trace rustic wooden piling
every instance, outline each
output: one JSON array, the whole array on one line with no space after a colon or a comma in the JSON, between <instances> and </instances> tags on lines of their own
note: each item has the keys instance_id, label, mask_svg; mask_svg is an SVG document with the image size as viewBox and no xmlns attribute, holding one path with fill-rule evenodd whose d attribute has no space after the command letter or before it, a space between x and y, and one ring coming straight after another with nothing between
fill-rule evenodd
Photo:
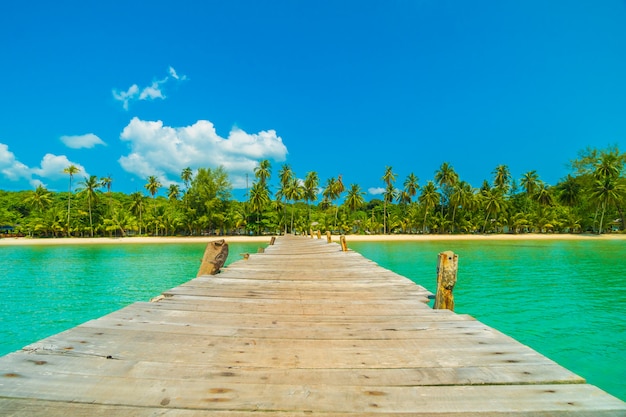
<instances>
[{"instance_id":1,"label":"rustic wooden piling","mask_svg":"<svg viewBox=\"0 0 626 417\"><path fill-rule=\"evenodd\" d=\"M341 235L340 238L340 242L342 250L343 251L345 252L349 250L348 249L345 235Z\"/></svg>"},{"instance_id":2,"label":"rustic wooden piling","mask_svg":"<svg viewBox=\"0 0 626 417\"><path fill-rule=\"evenodd\" d=\"M217 274L226 261L228 254L228 244L223 239L208 243L205 250L197 276L208 275L213 275Z\"/></svg>"},{"instance_id":3,"label":"rustic wooden piling","mask_svg":"<svg viewBox=\"0 0 626 417\"><path fill-rule=\"evenodd\" d=\"M232 263L216 276L201 276L165 292L156 303L140 302L48 338L0 358L0 416L40 417L94 416L249 417L326 416L347 417L436 416L445 417L626 417L626 405L530 348L468 316L445 310L434 310L427 306L429 291L402 276L381 267L353 251L342 252L337 244L284 235L262 255Z\"/></svg>"},{"instance_id":4,"label":"rustic wooden piling","mask_svg":"<svg viewBox=\"0 0 626 417\"><path fill-rule=\"evenodd\" d=\"M440 252L438 256L437 273L437 291L436 291L434 307L436 309L447 309L453 311L454 309L454 303L453 290L457 280L458 262L458 255L451 251Z\"/></svg>"},{"instance_id":5,"label":"rustic wooden piling","mask_svg":"<svg viewBox=\"0 0 626 417\"><path fill-rule=\"evenodd\" d=\"M330 231L326 231L327 244L328 243L332 243L332 238L331 233Z\"/></svg>"}]
</instances>

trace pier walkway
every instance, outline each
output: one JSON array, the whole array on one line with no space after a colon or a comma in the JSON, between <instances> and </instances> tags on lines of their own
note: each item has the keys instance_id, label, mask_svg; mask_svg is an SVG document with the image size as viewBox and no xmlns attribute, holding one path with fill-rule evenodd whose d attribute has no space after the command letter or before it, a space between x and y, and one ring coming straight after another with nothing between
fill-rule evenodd
<instances>
[{"instance_id":1,"label":"pier walkway","mask_svg":"<svg viewBox=\"0 0 626 417\"><path fill-rule=\"evenodd\" d=\"M0 416L158 416L181 417L204 416L435 416L439 417L566 416L626 416L626 404L522 344L468 316L444 310L432 310L427 304L429 291L353 252L342 252L338 244L315 239L280 236L265 252L231 264L216 276L201 276L162 294L166 297L156 302L140 302L41 341L0 358Z\"/></svg>"}]
</instances>

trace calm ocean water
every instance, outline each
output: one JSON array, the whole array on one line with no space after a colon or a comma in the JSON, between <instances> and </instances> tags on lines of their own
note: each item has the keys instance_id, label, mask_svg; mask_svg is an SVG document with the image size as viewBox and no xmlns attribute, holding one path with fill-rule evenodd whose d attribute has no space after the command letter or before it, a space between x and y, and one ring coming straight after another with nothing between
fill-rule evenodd
<instances>
[{"instance_id":1,"label":"calm ocean water","mask_svg":"<svg viewBox=\"0 0 626 417\"><path fill-rule=\"evenodd\" d=\"M350 248L434 291L435 287L437 254L445 249L459 253L458 282L455 290L456 312L469 314L530 346L612 394L626 401L626 265L626 241L529 241L373 242L352 242L348 241ZM143 244L112 246L107 245L0 247L0 300L0 356L43 338L116 310L136 301L144 301L195 277L206 244ZM243 244L231 243L228 263L240 259L239 253L256 251L259 243Z\"/></svg>"}]
</instances>

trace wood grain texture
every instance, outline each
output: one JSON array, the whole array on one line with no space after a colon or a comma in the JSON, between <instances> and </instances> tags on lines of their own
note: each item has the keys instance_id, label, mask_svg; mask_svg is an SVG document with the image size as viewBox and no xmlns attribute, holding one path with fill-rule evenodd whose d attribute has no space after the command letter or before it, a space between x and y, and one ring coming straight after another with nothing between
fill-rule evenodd
<instances>
[{"instance_id":1,"label":"wood grain texture","mask_svg":"<svg viewBox=\"0 0 626 417\"><path fill-rule=\"evenodd\" d=\"M354 252L320 239L279 237L262 253L250 254L249 259L237 261L213 276L203 275L165 292L157 302L139 302L38 342L0 358L0 415L7 416L198 416L289 416L436 416L441 417L568 416L626 417L626 404L604 392L530 348L468 316L445 310L433 310L427 305L429 292L406 278L384 269Z\"/></svg>"}]
</instances>

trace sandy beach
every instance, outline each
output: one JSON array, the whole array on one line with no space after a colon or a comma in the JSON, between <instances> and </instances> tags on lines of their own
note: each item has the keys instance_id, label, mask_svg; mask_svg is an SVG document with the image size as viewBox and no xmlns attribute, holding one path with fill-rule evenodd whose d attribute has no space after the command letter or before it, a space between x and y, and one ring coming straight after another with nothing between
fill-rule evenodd
<instances>
[{"instance_id":1,"label":"sandy beach","mask_svg":"<svg viewBox=\"0 0 626 417\"><path fill-rule=\"evenodd\" d=\"M43 245L68 245L101 244L117 245L128 244L156 244L179 243L206 243L220 239L224 239L228 242L236 243L269 243L271 236L204 236L202 237L158 237L92 238L0 238L0 246ZM626 240L626 234L605 234L601 235L589 234L496 234L453 235L421 234L419 235L346 235L347 242L378 241L452 241L456 240L471 241L501 240ZM339 242L339 235L332 235L333 242ZM326 239L324 234L321 239Z\"/></svg>"}]
</instances>

